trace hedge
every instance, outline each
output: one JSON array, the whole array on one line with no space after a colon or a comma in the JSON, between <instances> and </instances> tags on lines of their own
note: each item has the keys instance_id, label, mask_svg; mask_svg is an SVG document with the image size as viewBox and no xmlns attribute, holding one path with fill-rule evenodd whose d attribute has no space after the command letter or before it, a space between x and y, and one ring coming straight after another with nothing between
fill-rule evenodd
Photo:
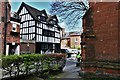
<instances>
[{"instance_id":1,"label":"hedge","mask_svg":"<svg viewBox=\"0 0 120 80\"><path fill-rule=\"evenodd\" d=\"M60 68L58 67L64 67L65 65L65 58L66 58L65 54L57 53L55 54L30 54L14 55L4 56L2 57L2 61L3 75L6 76L4 75L9 75L11 79L13 75L14 76L17 77L22 74L23 75L27 75L35 73L35 74L40 75L41 75L42 72L46 70L47 70L48 74L50 70L56 69L56 70Z\"/></svg>"}]
</instances>

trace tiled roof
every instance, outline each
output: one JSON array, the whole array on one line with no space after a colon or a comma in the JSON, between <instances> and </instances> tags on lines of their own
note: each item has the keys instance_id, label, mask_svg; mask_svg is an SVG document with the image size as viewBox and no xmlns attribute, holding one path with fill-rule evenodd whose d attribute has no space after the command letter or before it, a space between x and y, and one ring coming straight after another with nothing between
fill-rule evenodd
<instances>
[{"instance_id":1,"label":"tiled roof","mask_svg":"<svg viewBox=\"0 0 120 80\"><path fill-rule=\"evenodd\" d=\"M38 16L42 14L43 12L46 16L47 19L47 15L45 10L41 10L41 11L35 8L28 5L23 2L22 3L18 11L19 14L23 6L25 7L34 19L39 21L39 20Z\"/></svg>"},{"instance_id":2,"label":"tiled roof","mask_svg":"<svg viewBox=\"0 0 120 80\"><path fill-rule=\"evenodd\" d=\"M37 17L39 16L43 14L44 14L46 18L46 22L50 22L48 21L53 20L54 17L57 21L58 22L57 16L55 15L48 15L45 10L46 9L42 10L39 10L26 4L23 2L22 3L18 11L19 14L20 12L23 7L24 6L35 20L40 21L42 21ZM60 26L59 25L59 27L60 27Z\"/></svg>"}]
</instances>

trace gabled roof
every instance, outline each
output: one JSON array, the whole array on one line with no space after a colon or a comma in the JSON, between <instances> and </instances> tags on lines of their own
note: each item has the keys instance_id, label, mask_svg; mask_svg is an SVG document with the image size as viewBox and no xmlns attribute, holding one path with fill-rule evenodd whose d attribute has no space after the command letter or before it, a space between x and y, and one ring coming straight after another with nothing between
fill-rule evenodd
<instances>
[{"instance_id":1,"label":"gabled roof","mask_svg":"<svg viewBox=\"0 0 120 80\"><path fill-rule=\"evenodd\" d=\"M17 13L19 14L24 6L26 9L33 18L38 21L42 21L37 17L40 16L43 14L44 14L46 18L46 21L49 25L49 21L54 20L52 19L56 19L56 20L58 24L58 20L56 15L47 15L46 10L45 12L45 8L44 10L39 10L26 4L23 2L22 3ZM55 25L59 26L57 27L61 29L61 27L57 24Z\"/></svg>"},{"instance_id":2,"label":"gabled roof","mask_svg":"<svg viewBox=\"0 0 120 80\"><path fill-rule=\"evenodd\" d=\"M23 2L22 3L17 13L21 13L20 12L23 7L25 7L34 19L40 21L38 17L39 16L43 14L44 13L46 17L47 18L48 18L47 14L45 10L41 10L41 11L35 8L28 5Z\"/></svg>"}]
</instances>

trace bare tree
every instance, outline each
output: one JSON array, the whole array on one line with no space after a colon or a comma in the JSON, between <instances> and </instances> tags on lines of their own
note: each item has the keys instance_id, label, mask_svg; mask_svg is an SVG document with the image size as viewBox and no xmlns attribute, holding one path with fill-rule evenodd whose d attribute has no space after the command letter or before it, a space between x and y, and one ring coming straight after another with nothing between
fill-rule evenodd
<instances>
[{"instance_id":1,"label":"bare tree","mask_svg":"<svg viewBox=\"0 0 120 80\"><path fill-rule=\"evenodd\" d=\"M84 13L85 13L88 8L88 5L87 7L88 4L86 6L85 2L80 1L82 2L68 2L62 1L64 2L54 2L51 4L51 8L50 13L56 15L58 15L60 18L60 22L64 22L62 21L66 22L67 26L68 24L70 28L72 28L76 27L78 23L79 23L81 18L82 18Z\"/></svg>"}]
</instances>

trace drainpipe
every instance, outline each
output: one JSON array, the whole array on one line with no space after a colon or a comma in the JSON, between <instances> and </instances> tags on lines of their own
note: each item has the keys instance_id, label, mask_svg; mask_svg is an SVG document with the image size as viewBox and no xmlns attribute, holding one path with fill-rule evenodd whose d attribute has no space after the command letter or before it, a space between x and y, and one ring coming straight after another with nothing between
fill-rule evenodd
<instances>
[{"instance_id":1,"label":"drainpipe","mask_svg":"<svg viewBox=\"0 0 120 80\"><path fill-rule=\"evenodd\" d=\"M4 56L6 53L6 40L7 28L7 15L8 11L7 10L7 6L8 2L6 0L5 5L5 13L4 26Z\"/></svg>"}]
</instances>

